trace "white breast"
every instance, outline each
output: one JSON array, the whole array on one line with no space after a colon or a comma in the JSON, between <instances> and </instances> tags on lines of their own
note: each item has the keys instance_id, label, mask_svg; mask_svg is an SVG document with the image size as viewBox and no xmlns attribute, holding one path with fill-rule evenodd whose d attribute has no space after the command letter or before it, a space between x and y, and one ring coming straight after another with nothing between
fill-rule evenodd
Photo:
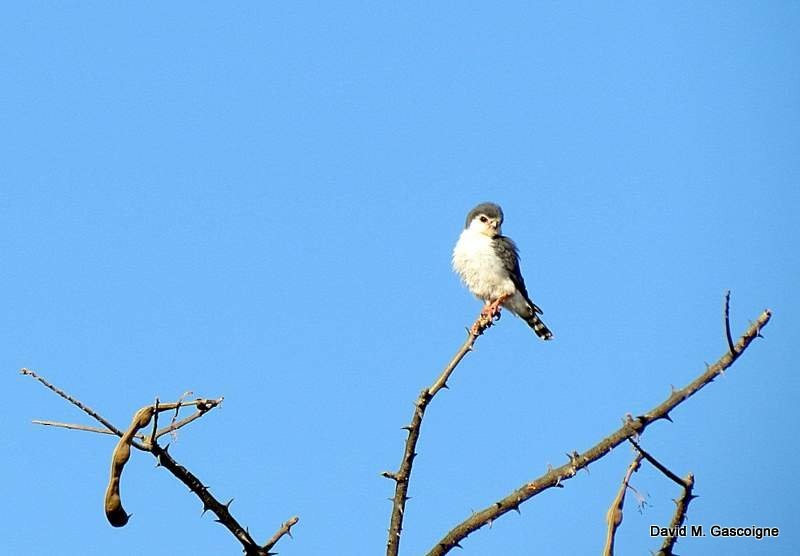
<instances>
[{"instance_id":1,"label":"white breast","mask_svg":"<svg viewBox=\"0 0 800 556\"><path fill-rule=\"evenodd\" d=\"M475 230L465 229L461 234L453 252L452 263L454 269L472 293L484 301L490 301L505 295L512 295L516 289L505 268L493 249L491 238Z\"/></svg>"}]
</instances>

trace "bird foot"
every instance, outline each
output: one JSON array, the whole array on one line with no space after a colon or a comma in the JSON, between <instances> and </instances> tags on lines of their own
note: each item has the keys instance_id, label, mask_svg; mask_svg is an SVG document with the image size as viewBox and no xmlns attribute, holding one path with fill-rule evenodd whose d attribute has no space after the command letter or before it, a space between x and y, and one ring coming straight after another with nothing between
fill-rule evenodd
<instances>
[{"instance_id":1,"label":"bird foot","mask_svg":"<svg viewBox=\"0 0 800 556\"><path fill-rule=\"evenodd\" d=\"M484 306L481 312L481 317L488 318L494 320L499 320L501 313L501 304L511 296L506 295L499 298Z\"/></svg>"}]
</instances>

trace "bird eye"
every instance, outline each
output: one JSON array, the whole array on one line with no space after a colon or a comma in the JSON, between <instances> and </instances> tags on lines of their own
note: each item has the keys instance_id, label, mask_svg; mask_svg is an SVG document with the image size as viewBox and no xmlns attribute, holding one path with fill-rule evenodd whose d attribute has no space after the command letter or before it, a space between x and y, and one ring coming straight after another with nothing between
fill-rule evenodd
<instances>
[{"instance_id":1,"label":"bird eye","mask_svg":"<svg viewBox=\"0 0 800 556\"><path fill-rule=\"evenodd\" d=\"M488 219L485 215L481 215L480 218L479 218L482 223L486 223L488 220Z\"/></svg>"}]
</instances>

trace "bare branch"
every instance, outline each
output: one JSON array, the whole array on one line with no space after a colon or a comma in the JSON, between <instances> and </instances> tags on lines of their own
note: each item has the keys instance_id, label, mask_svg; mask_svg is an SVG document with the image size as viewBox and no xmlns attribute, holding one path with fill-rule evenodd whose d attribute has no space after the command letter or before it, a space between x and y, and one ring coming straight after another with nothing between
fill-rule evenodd
<instances>
[{"instance_id":1,"label":"bare branch","mask_svg":"<svg viewBox=\"0 0 800 556\"><path fill-rule=\"evenodd\" d=\"M416 456L416 445L419 438L422 422L426 408L436 394L447 386L447 381L457 366L467 353L472 350L474 344L478 337L493 324L493 317L499 314L499 310L494 314L481 314L469 330L467 338L448 364L432 385L421 392L415 403L415 408L411 423L406 428L408 433L403 456L399 469L396 473L384 472L383 476L392 479L396 482L387 546L387 556L397 556L399 552L399 545L409 484L413 465L413 461Z\"/></svg>"},{"instance_id":2,"label":"bare branch","mask_svg":"<svg viewBox=\"0 0 800 556\"><path fill-rule=\"evenodd\" d=\"M675 482L680 486L685 486L684 480L679 477L642 448L633 438L629 438L628 440L633 446L639 454L655 467L663 474L671 480Z\"/></svg>"},{"instance_id":3,"label":"bare branch","mask_svg":"<svg viewBox=\"0 0 800 556\"><path fill-rule=\"evenodd\" d=\"M696 496L692 493L694 485L694 477L690 472L682 481L683 492L679 499L675 501L676 503L676 509L668 529L674 533L664 538L662 545L657 556L673 556L673 547L677 540L677 533L678 529L683 523L685 519L689 504Z\"/></svg>"},{"instance_id":4,"label":"bare branch","mask_svg":"<svg viewBox=\"0 0 800 556\"><path fill-rule=\"evenodd\" d=\"M223 504L212 495L209 490L196 476L183 466L178 463L169 453L167 448L163 448L156 443L151 449L159 464L172 473L175 477L189 488L202 502L204 511L212 511L217 517L216 521L226 527L243 546L245 554L249 556L265 556L269 553L257 545L246 529L239 524L229 511L229 507L232 500L227 503Z\"/></svg>"},{"instance_id":5,"label":"bare branch","mask_svg":"<svg viewBox=\"0 0 800 556\"><path fill-rule=\"evenodd\" d=\"M182 402L182 406L187 406L194 405L197 409L195 413L179 421L174 420L171 424L157 431L155 438L157 439L165 435L175 431L201 417L207 412L221 404L225 398L221 397L217 399L197 399L192 402Z\"/></svg>"},{"instance_id":6,"label":"bare branch","mask_svg":"<svg viewBox=\"0 0 800 556\"><path fill-rule=\"evenodd\" d=\"M730 297L731 293L730 290L726 290L725 296L724 307L724 322L727 342L730 352L734 354L734 345L730 325L729 311L730 305Z\"/></svg>"},{"instance_id":7,"label":"bare branch","mask_svg":"<svg viewBox=\"0 0 800 556\"><path fill-rule=\"evenodd\" d=\"M160 402L158 397L156 397L153 408L153 422L152 431L149 440L149 445L154 445L157 439L156 435L158 427L158 418L160 410Z\"/></svg>"},{"instance_id":8,"label":"bare branch","mask_svg":"<svg viewBox=\"0 0 800 556\"><path fill-rule=\"evenodd\" d=\"M110 435L115 435L114 432L104 428L94 427L85 425L69 423L65 423L46 420L40 420L36 419L31 421L34 424L68 429ZM140 434L135 436L140 439L145 438Z\"/></svg>"},{"instance_id":9,"label":"bare branch","mask_svg":"<svg viewBox=\"0 0 800 556\"><path fill-rule=\"evenodd\" d=\"M679 527L683 524L688 506L691 501L695 497L692 493L694 482L694 477L690 472L685 478L681 478L674 473L641 447L632 437L629 441L637 451L639 455L645 459L655 467L668 478L682 487L683 491L681 496L676 502L676 509L668 530L671 534L665 537L660 550L657 556L672 556L672 550L677 539L677 532Z\"/></svg>"},{"instance_id":10,"label":"bare branch","mask_svg":"<svg viewBox=\"0 0 800 556\"><path fill-rule=\"evenodd\" d=\"M629 483L633 473L639 469L643 456L638 452L628 467L619 490L608 511L606 518L608 526L606 541L603 553L603 556L613 556L614 552L615 534L623 519L623 509L626 491L629 487Z\"/></svg>"},{"instance_id":11,"label":"bare branch","mask_svg":"<svg viewBox=\"0 0 800 556\"><path fill-rule=\"evenodd\" d=\"M703 373L683 388L672 391L666 400L648 412L634 419L628 419L622 427L581 454L573 455L568 463L554 469L526 484L490 506L473 514L449 531L429 552L428 556L440 556L449 552L471 533L495 520L509 511L518 509L520 504L548 489L559 486L572 477L580 470L604 456L621 443L643 433L647 426L660 419L668 419L670 411L695 394L732 365L756 337L760 336L760 330L770 322L772 314L770 310L765 310L745 332L731 351L727 351L717 362L707 367Z\"/></svg>"},{"instance_id":12,"label":"bare branch","mask_svg":"<svg viewBox=\"0 0 800 556\"><path fill-rule=\"evenodd\" d=\"M175 431L185 426L201 417L207 412L221 404L224 398L215 399L199 399L189 402L181 402L159 403L157 408L159 412L175 409L179 407L183 407L194 406L198 408L196 412L189 416L179 421L174 422L169 425L158 430L155 435L156 439ZM39 425L111 435L121 436L122 432L119 434L111 429L95 427L79 424L58 422L47 420L34 419L31 423ZM147 446L137 443L131 445L143 451L149 451ZM144 442L145 435L138 433L133 437Z\"/></svg>"},{"instance_id":13,"label":"bare branch","mask_svg":"<svg viewBox=\"0 0 800 556\"><path fill-rule=\"evenodd\" d=\"M117 436L121 437L123 433L107 420L98 414L93 410L68 394L62 390L56 387L35 372L29 369L23 368L19 372L24 375L30 376L61 397L77 407L99 422Z\"/></svg>"},{"instance_id":14,"label":"bare branch","mask_svg":"<svg viewBox=\"0 0 800 556\"><path fill-rule=\"evenodd\" d=\"M126 524L129 517L122 507L119 491L119 485L122 471L130 456L130 446L152 453L160 465L169 471L192 491L203 503L204 512L210 510L217 516L217 521L227 528L242 545L246 556L270 556L269 549L285 535L289 534L291 527L299 521L296 517L288 520L270 541L272 545L259 546L252 538L247 530L238 523L229 511L230 502L224 504L217 500L197 477L176 461L168 452L168 447L162 447L156 442L152 441L153 435L147 440L138 431L149 423L154 414L166 411L178 410L182 407L193 406L197 408L197 413L155 432L155 438L173 431L197 419L221 403L224 398L212 399L201 398L191 401L180 400L176 402L162 403L157 400L155 405L145 407L137 411L128 430L123 432L83 403L50 383L45 379L29 369L22 369L21 374L33 377L53 392L81 409L106 427L108 432L90 427L45 421L33 421L38 424L117 435L121 438L114 451L108 488L106 494L105 505L108 519L111 524L118 527ZM134 438L139 438L143 442L137 442Z\"/></svg>"},{"instance_id":15,"label":"bare branch","mask_svg":"<svg viewBox=\"0 0 800 556\"><path fill-rule=\"evenodd\" d=\"M274 534L272 538L263 545L263 550L268 551L275 546L280 539L287 534L291 539L291 529L299 520L299 516L294 516L282 524L278 531Z\"/></svg>"}]
</instances>

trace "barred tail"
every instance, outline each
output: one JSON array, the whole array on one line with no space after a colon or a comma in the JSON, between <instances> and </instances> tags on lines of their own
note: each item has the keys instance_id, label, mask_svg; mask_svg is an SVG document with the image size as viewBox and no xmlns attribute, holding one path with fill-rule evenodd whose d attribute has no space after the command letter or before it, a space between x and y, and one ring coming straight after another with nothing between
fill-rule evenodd
<instances>
[{"instance_id":1,"label":"barred tail","mask_svg":"<svg viewBox=\"0 0 800 556\"><path fill-rule=\"evenodd\" d=\"M553 338L553 334L539 317L534 309L530 317L525 318L526 323L531 327L538 337L544 340L550 340Z\"/></svg>"}]
</instances>

